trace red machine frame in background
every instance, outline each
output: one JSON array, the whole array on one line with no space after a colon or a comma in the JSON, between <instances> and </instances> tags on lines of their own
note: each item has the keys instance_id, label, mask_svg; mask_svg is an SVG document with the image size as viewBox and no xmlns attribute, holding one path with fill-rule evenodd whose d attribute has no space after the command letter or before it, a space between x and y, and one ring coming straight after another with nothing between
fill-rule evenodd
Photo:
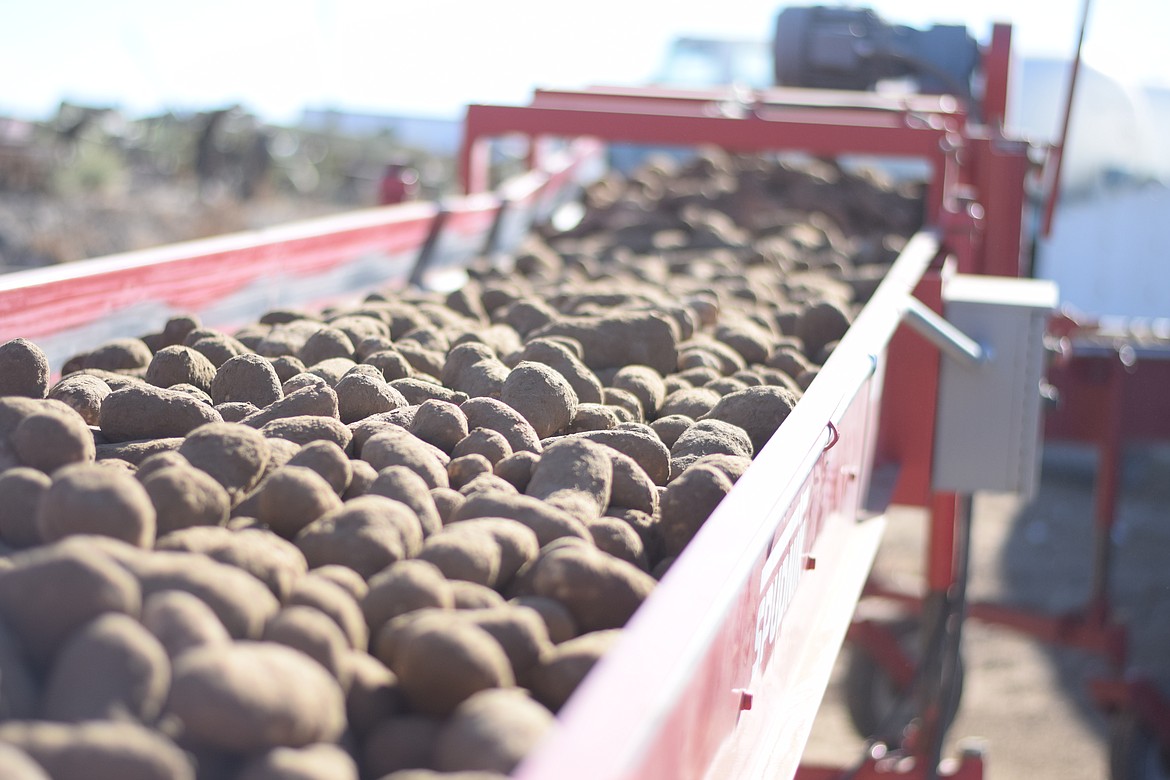
<instances>
[{"instance_id":1,"label":"red machine frame in background","mask_svg":"<svg viewBox=\"0 0 1170 780\"><path fill-rule=\"evenodd\" d=\"M1036 167L1028 144L1003 134L1010 65L1010 27L998 24L984 53L983 71L987 84L977 123L954 98L778 89L744 92L733 90L696 91L607 87L581 91L537 90L528 106L469 106L460 158L464 186L468 194L484 190L489 182L490 139L521 134L529 139L529 164L537 165L546 139L589 137L612 143L717 147L737 153L795 152L834 157L845 155L911 157L927 161L931 171L925 205L925 222L940 238L940 249L929 271L924 265L908 286L920 302L940 311L942 279L950 271L1018 277L1026 269L1024 233L1026 181ZM931 490L934 427L938 390L939 352L903 327L882 351L883 389L874 465L894 464L899 472L893 492L893 502L927 508L930 513L925 606L950 606L965 577L968 499ZM712 752L694 747L724 734L734 744L738 725L727 731L712 720L706 735L684 720L664 725L674 739L644 747L642 774L606 774L596 760L581 754L581 777L648 777L755 776L733 759L704 763ZM905 753L895 758L871 753L849 776L956 777L981 777L981 758L970 753L940 771L941 744L948 718L929 697ZM736 666L728 652L709 656L695 670L701 685L722 685L718 665ZM775 775L821 780L843 776L842 770L780 762L785 771ZM520 768L521 778L545 778L541 754ZM738 509L766 518L769 507L746 504ZM557 749L571 749L564 739L553 742ZM781 706L808 707L805 699ZM784 745L799 750L804 738ZM588 684L582 698L597 697ZM759 603L735 608L759 611ZM705 689L697 689L688 698L705 696ZM745 692L748 710L754 697ZM651 770L666 766L666 775Z\"/></svg>"}]
</instances>

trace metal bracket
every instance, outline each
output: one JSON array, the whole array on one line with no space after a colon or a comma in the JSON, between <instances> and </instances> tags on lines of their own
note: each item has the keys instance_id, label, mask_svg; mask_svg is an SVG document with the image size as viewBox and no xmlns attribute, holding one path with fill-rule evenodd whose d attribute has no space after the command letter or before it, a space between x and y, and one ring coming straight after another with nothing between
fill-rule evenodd
<instances>
[{"instance_id":1,"label":"metal bracket","mask_svg":"<svg viewBox=\"0 0 1170 780\"><path fill-rule=\"evenodd\" d=\"M993 358L991 351L969 337L938 314L914 298L909 298L902 315L906 324L937 347L946 355L957 362L973 367L977 367L990 362Z\"/></svg>"}]
</instances>

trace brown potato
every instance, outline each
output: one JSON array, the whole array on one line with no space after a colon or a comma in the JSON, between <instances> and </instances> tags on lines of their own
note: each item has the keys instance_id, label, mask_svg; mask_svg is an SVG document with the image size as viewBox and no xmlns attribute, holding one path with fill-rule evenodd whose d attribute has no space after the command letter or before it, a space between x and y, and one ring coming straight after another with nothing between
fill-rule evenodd
<instances>
[{"instance_id":1,"label":"brown potato","mask_svg":"<svg viewBox=\"0 0 1170 780\"><path fill-rule=\"evenodd\" d=\"M360 603L363 616L371 634L375 634L393 618L416 610L428 608L454 609L454 593L450 583L436 565L425 560L407 559L393 564L369 578L369 590Z\"/></svg>"},{"instance_id":2,"label":"brown potato","mask_svg":"<svg viewBox=\"0 0 1170 780\"><path fill-rule=\"evenodd\" d=\"M222 422L220 415L210 406L182 392L140 384L113 391L102 402L100 413L101 432L108 442L119 442L184 436L200 426L209 423Z\"/></svg>"},{"instance_id":3,"label":"brown potato","mask_svg":"<svg viewBox=\"0 0 1170 780\"><path fill-rule=\"evenodd\" d=\"M535 698L554 712L558 712L596 663L621 636L620 628L587 633L556 645L546 656L539 665L530 671L525 681Z\"/></svg>"},{"instance_id":4,"label":"brown potato","mask_svg":"<svg viewBox=\"0 0 1170 780\"><path fill-rule=\"evenodd\" d=\"M317 744L301 748L278 747L251 758L243 765L236 776L236 780L358 780L359 773L353 758L342 747L326 744Z\"/></svg>"},{"instance_id":5,"label":"brown potato","mask_svg":"<svg viewBox=\"0 0 1170 780\"><path fill-rule=\"evenodd\" d=\"M98 534L112 537L140 547L153 547L156 531L156 513L146 490L127 472L104 468L95 464L72 464L56 471L51 484L39 502L36 522L40 537L48 543L76 534Z\"/></svg>"},{"instance_id":6,"label":"brown potato","mask_svg":"<svg viewBox=\"0 0 1170 780\"><path fill-rule=\"evenodd\" d=\"M397 676L401 687L412 707L420 713L439 717L447 715L472 694L489 688L508 687L514 684L514 678L508 658L501 646L487 631L460 618L428 615L425 620L406 615L388 623L379 634L379 656ZM383 657L382 635L396 629L400 633L392 657ZM394 623L403 620L408 622L398 626Z\"/></svg>"},{"instance_id":7,"label":"brown potato","mask_svg":"<svg viewBox=\"0 0 1170 780\"><path fill-rule=\"evenodd\" d=\"M228 359L219 366L210 384L208 391L216 405L232 402L248 402L261 409L283 398L280 377L273 362L256 354L246 353Z\"/></svg>"},{"instance_id":8,"label":"brown potato","mask_svg":"<svg viewBox=\"0 0 1170 780\"><path fill-rule=\"evenodd\" d=\"M48 389L49 365L47 357L41 348L25 338L16 338L0 344L0 396L23 396L33 398L44 398Z\"/></svg>"},{"instance_id":9,"label":"brown potato","mask_svg":"<svg viewBox=\"0 0 1170 780\"><path fill-rule=\"evenodd\" d=\"M327 514L342 507L343 503L326 480L313 470L298 466L284 466L267 477L259 490L258 509L258 519L284 538L291 539L312 523Z\"/></svg>"},{"instance_id":10,"label":"brown potato","mask_svg":"<svg viewBox=\"0 0 1170 780\"><path fill-rule=\"evenodd\" d=\"M317 663L297 650L267 642L236 642L225 647L206 646L189 651L176 660L167 714L181 724L186 738L196 745L232 751L260 751L280 746L297 747L336 740L345 728L345 699L337 682Z\"/></svg>"},{"instance_id":11,"label":"brown potato","mask_svg":"<svg viewBox=\"0 0 1170 780\"><path fill-rule=\"evenodd\" d=\"M502 386L500 400L521 414L532 426L538 436L544 438L554 435L569 425L573 419L578 401L576 394L566 379L553 369L541 363L523 361L513 368Z\"/></svg>"},{"instance_id":12,"label":"brown potato","mask_svg":"<svg viewBox=\"0 0 1170 780\"><path fill-rule=\"evenodd\" d=\"M193 594L178 590L164 590L153 594L143 603L141 619L142 624L159 642L172 661L191 649L209 644L226 645L232 641L230 636L214 612L205 602Z\"/></svg>"},{"instance_id":13,"label":"brown potato","mask_svg":"<svg viewBox=\"0 0 1170 780\"><path fill-rule=\"evenodd\" d=\"M493 689L474 694L457 707L438 734L435 747L436 767L442 771L486 770L509 774L553 726L554 718L548 709L518 689Z\"/></svg>"},{"instance_id":14,"label":"brown potato","mask_svg":"<svg viewBox=\"0 0 1170 780\"><path fill-rule=\"evenodd\" d=\"M7 745L24 751L55 780L124 780L129 777L138 780L195 780L195 769L189 756L162 733L135 723L120 721L97 721L75 724L45 722L11 722L0 723L0 745Z\"/></svg>"},{"instance_id":15,"label":"brown potato","mask_svg":"<svg viewBox=\"0 0 1170 780\"><path fill-rule=\"evenodd\" d=\"M288 605L269 620L262 635L263 641L277 643L296 649L320 664L338 683L343 691L348 690L351 672L348 662L348 653L352 649L338 624L318 609L308 606Z\"/></svg>"},{"instance_id":16,"label":"brown potato","mask_svg":"<svg viewBox=\"0 0 1170 780\"><path fill-rule=\"evenodd\" d=\"M226 490L210 475L189 465L174 465L153 470L144 478L139 479L156 511L157 533L161 536L180 529L195 526L212 526L226 524L230 509L230 498Z\"/></svg>"},{"instance_id":17,"label":"brown potato","mask_svg":"<svg viewBox=\"0 0 1170 780\"><path fill-rule=\"evenodd\" d=\"M111 612L100 616L75 632L61 648L46 681L42 709L44 718L51 721L76 722L91 720L116 720L127 716L147 724L153 723L162 710L170 685L170 663L165 649L155 637L135 619L124 614Z\"/></svg>"},{"instance_id":18,"label":"brown potato","mask_svg":"<svg viewBox=\"0 0 1170 780\"><path fill-rule=\"evenodd\" d=\"M533 564L528 576L532 594L553 598L565 604L572 614L581 631L588 632L623 626L653 589L654 581L649 575L632 564L601 551L590 545L572 544L544 550Z\"/></svg>"},{"instance_id":19,"label":"brown potato","mask_svg":"<svg viewBox=\"0 0 1170 780\"><path fill-rule=\"evenodd\" d=\"M345 565L368 578L395 562L409 556L422 546L422 530L417 515L405 504L382 496L368 495L352 500L308 525L294 539L311 568L331 564Z\"/></svg>"},{"instance_id":20,"label":"brown potato","mask_svg":"<svg viewBox=\"0 0 1170 780\"><path fill-rule=\"evenodd\" d=\"M36 521L40 501L51 485L52 479L40 470L24 467L16 467L0 472L0 542L14 549L24 549L40 544L42 540Z\"/></svg>"}]
</instances>

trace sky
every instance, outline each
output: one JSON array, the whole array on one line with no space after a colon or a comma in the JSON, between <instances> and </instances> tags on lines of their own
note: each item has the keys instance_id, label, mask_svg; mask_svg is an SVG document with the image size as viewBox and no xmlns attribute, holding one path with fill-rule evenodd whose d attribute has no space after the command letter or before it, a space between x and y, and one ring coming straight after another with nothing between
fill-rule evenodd
<instances>
[{"instance_id":1,"label":"sky","mask_svg":"<svg viewBox=\"0 0 1170 780\"><path fill-rule=\"evenodd\" d=\"M772 0L722 0L717 3L681 3L676 0L592 0L575 4L532 0L418 0L201 0L195 4L155 0L0 0L0 113L38 119L49 116L61 100L116 106L135 116L166 110L198 110L238 103L272 122L294 122L305 107L457 117L468 103L524 103L534 87L579 87L591 84L638 84L652 79L673 37L681 35L769 39L781 4ZM937 23L964 23L979 41L987 41L992 21L1012 22L1014 51L1020 56L1070 57L1075 47L1081 0L875 0L867 4L888 22L924 27ZM1085 50L1086 62L1116 77L1170 86L1170 0L1097 0L1091 12Z\"/></svg>"}]
</instances>

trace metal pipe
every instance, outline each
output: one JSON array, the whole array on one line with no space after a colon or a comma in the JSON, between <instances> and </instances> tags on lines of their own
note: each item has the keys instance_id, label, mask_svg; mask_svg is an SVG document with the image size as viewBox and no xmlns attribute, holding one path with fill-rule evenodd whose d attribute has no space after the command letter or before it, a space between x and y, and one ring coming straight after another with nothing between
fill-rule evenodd
<instances>
[{"instance_id":1,"label":"metal pipe","mask_svg":"<svg viewBox=\"0 0 1170 780\"><path fill-rule=\"evenodd\" d=\"M1081 54L1086 31L1091 0L1083 0L1079 25L1078 38L1070 75L1070 80L1065 103L1060 138L1053 148L1053 161L1054 168L1045 208L1042 226L1042 235L1046 237L1051 235L1056 205L1059 195L1063 162L1071 120L1072 106L1082 58Z\"/></svg>"},{"instance_id":2,"label":"metal pipe","mask_svg":"<svg viewBox=\"0 0 1170 780\"><path fill-rule=\"evenodd\" d=\"M991 353L939 315L916 299L908 298L903 314L905 323L937 347L950 358L973 367L991 361Z\"/></svg>"}]
</instances>

